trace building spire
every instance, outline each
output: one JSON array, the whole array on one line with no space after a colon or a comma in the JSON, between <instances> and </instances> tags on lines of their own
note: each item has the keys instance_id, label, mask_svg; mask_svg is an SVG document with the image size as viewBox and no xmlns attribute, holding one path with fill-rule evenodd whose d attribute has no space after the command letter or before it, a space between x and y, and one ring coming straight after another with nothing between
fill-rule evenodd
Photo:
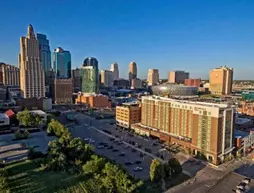
<instances>
[{"instance_id":1,"label":"building spire","mask_svg":"<svg viewBox=\"0 0 254 193\"><path fill-rule=\"evenodd\" d=\"M36 38L35 37L34 31L32 26L30 23L28 27L27 38L32 39Z\"/></svg>"}]
</instances>

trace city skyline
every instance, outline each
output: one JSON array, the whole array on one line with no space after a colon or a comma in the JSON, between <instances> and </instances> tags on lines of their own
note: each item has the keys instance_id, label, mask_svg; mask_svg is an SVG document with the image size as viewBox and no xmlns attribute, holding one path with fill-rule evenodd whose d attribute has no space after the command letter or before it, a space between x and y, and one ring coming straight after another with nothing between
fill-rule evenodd
<instances>
[{"instance_id":1,"label":"city skyline","mask_svg":"<svg viewBox=\"0 0 254 193\"><path fill-rule=\"evenodd\" d=\"M2 23L5 27L0 33L0 41L2 46L0 48L0 61L5 63L17 65L17 56L19 48L19 43L18 39L23 33L23 29L30 23L36 28L38 32L45 34L50 42L50 47L53 48L61 46L70 51L73 57L73 68L79 67L82 64L83 58L93 56L97 58L100 64L99 69L109 69L110 64L116 61L119 65L120 77L124 78L128 78L128 74L124 73L128 70L128 65L130 61L134 61L139 65L138 76L143 79L147 78L147 70L150 68L159 68L161 78L166 78L168 71L183 70L190 72L190 77L208 79L209 77L209 71L215 67L226 65L234 68L234 79L253 79L253 70L248 70L248 67L252 66L254 61L253 53L254 45L250 18L254 15L253 11L254 3L246 3L243 1L220 1L206 2L196 1L193 3L186 1L180 3L163 1L159 2L150 2L149 4L143 5L144 0L137 3L133 1L127 2L125 6L121 6L117 1L112 1L105 5L103 1L97 2L79 2L72 4L64 3L61 9L55 14L54 9L57 5L53 3L48 4L46 0L41 6L46 8L48 14L44 15L43 9L37 9L35 4L30 4L28 0L26 3L17 3L3 2L3 15L7 9L9 17ZM77 10L75 16L66 17L64 22L59 21L68 5L71 11L81 9L85 6L91 6L92 8L84 16L80 17L84 13ZM89 31L84 28L77 24L81 21L90 27ZM95 13L84 21L84 19L91 11ZM111 5L116 14L109 14ZM132 9L134 5L138 7L139 13ZM50 19L46 19L54 12L55 17ZM66 26L70 27L67 31Z\"/></svg>"}]
</instances>

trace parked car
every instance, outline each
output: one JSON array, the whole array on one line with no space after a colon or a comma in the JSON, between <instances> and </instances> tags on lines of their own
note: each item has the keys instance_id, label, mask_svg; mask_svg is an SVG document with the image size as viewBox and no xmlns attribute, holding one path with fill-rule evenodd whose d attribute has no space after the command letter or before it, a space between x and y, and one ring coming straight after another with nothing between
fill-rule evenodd
<instances>
[{"instance_id":1,"label":"parked car","mask_svg":"<svg viewBox=\"0 0 254 193\"><path fill-rule=\"evenodd\" d=\"M120 156L125 156L125 152L124 154L123 152L118 155Z\"/></svg>"},{"instance_id":2,"label":"parked car","mask_svg":"<svg viewBox=\"0 0 254 193\"><path fill-rule=\"evenodd\" d=\"M144 169L142 167L136 166L138 167L134 167L134 171L142 171Z\"/></svg>"}]
</instances>

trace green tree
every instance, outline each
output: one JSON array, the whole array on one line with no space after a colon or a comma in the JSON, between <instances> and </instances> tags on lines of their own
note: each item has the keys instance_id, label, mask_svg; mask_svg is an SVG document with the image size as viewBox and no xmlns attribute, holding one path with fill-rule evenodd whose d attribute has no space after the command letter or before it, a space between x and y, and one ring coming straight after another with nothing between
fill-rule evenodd
<instances>
[{"instance_id":1,"label":"green tree","mask_svg":"<svg viewBox=\"0 0 254 193\"><path fill-rule=\"evenodd\" d=\"M15 139L18 139L22 138L22 134L21 134L20 130L18 130L13 134L15 135Z\"/></svg>"},{"instance_id":2,"label":"green tree","mask_svg":"<svg viewBox=\"0 0 254 193\"><path fill-rule=\"evenodd\" d=\"M25 130L23 134L23 138L28 138L30 134L28 130Z\"/></svg>"},{"instance_id":3,"label":"green tree","mask_svg":"<svg viewBox=\"0 0 254 193\"><path fill-rule=\"evenodd\" d=\"M152 162L150 166L150 178L152 182L157 182L161 180L163 176L162 172L163 174L162 166L159 160L155 159L153 160L152 161Z\"/></svg>"},{"instance_id":4,"label":"green tree","mask_svg":"<svg viewBox=\"0 0 254 193\"><path fill-rule=\"evenodd\" d=\"M54 134L58 137L62 137L61 136L64 132L68 131L67 128L64 127L64 125L62 125L59 121L52 119L48 125L47 128L47 133L50 134Z\"/></svg>"},{"instance_id":5,"label":"green tree","mask_svg":"<svg viewBox=\"0 0 254 193\"><path fill-rule=\"evenodd\" d=\"M31 113L26 109L22 111L17 113L17 119L18 119L20 124L26 127L31 126L32 126L33 122L33 117Z\"/></svg>"},{"instance_id":6,"label":"green tree","mask_svg":"<svg viewBox=\"0 0 254 193\"><path fill-rule=\"evenodd\" d=\"M82 168L85 174L94 174L98 173L104 168L105 164L105 159L97 156L98 155L92 155L91 157L92 159L88 161L84 164Z\"/></svg>"},{"instance_id":7,"label":"green tree","mask_svg":"<svg viewBox=\"0 0 254 193\"><path fill-rule=\"evenodd\" d=\"M172 158L168 161L168 165L167 163L169 170L171 169L172 174L178 174L182 172L182 167L179 161L175 158Z\"/></svg>"}]
</instances>

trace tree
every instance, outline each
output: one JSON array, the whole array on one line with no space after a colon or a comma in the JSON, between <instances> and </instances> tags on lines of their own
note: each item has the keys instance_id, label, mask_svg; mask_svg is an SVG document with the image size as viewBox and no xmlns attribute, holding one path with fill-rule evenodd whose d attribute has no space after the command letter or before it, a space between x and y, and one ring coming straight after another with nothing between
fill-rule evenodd
<instances>
[{"instance_id":1,"label":"tree","mask_svg":"<svg viewBox=\"0 0 254 193\"><path fill-rule=\"evenodd\" d=\"M150 177L151 181L156 182L160 181L162 178L163 176L162 172L163 174L162 166L159 160L155 159L153 160L152 161L152 162L150 166Z\"/></svg>"},{"instance_id":2,"label":"tree","mask_svg":"<svg viewBox=\"0 0 254 193\"><path fill-rule=\"evenodd\" d=\"M23 134L23 138L28 138L30 134L28 130L25 130Z\"/></svg>"},{"instance_id":3,"label":"tree","mask_svg":"<svg viewBox=\"0 0 254 193\"><path fill-rule=\"evenodd\" d=\"M52 119L48 125L47 128L47 133L50 134L54 134L58 137L61 137L64 132L68 131L68 129L63 126L65 125L62 125L59 121Z\"/></svg>"},{"instance_id":4,"label":"tree","mask_svg":"<svg viewBox=\"0 0 254 193\"><path fill-rule=\"evenodd\" d=\"M21 134L20 130L17 130L14 135L15 135L15 139L19 139L22 138L22 134Z\"/></svg>"},{"instance_id":5,"label":"tree","mask_svg":"<svg viewBox=\"0 0 254 193\"><path fill-rule=\"evenodd\" d=\"M18 119L20 124L26 127L31 126L33 123L33 118L31 113L26 109L22 111L17 113L17 119Z\"/></svg>"},{"instance_id":6,"label":"tree","mask_svg":"<svg viewBox=\"0 0 254 193\"><path fill-rule=\"evenodd\" d=\"M168 164L167 164L169 168L169 169L173 170L171 172L174 174L178 174L182 172L182 167L179 161L175 158L171 158L168 162Z\"/></svg>"},{"instance_id":7,"label":"tree","mask_svg":"<svg viewBox=\"0 0 254 193\"><path fill-rule=\"evenodd\" d=\"M40 124L42 124L42 120L39 115L34 115L31 113L26 109L20 112L19 111L17 115L17 119L18 119L20 124L26 127L37 126Z\"/></svg>"},{"instance_id":8,"label":"tree","mask_svg":"<svg viewBox=\"0 0 254 193\"><path fill-rule=\"evenodd\" d=\"M83 166L82 168L85 174L94 174L98 173L104 168L105 164L105 159L97 156L98 155L92 155L91 158L92 158L91 160L86 162Z\"/></svg>"}]
</instances>

